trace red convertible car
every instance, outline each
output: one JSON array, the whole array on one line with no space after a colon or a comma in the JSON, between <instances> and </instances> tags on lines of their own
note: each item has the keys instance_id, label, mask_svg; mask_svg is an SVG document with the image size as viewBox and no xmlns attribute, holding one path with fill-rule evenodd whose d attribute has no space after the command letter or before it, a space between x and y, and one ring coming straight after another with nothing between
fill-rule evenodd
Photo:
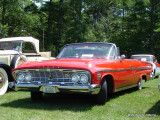
<instances>
[{"instance_id":1,"label":"red convertible car","mask_svg":"<svg viewBox=\"0 0 160 120\"><path fill-rule=\"evenodd\" d=\"M56 59L39 62L26 62L22 64L16 68L12 70L12 74L15 80L15 82L10 83L16 90L27 91L31 91L31 99L34 100L40 99L42 97L42 93L60 93L65 92L82 93L86 93L95 95L98 103L105 104L107 99L107 95L118 91L133 87L137 87L138 89L142 89L142 80L148 81L152 72L152 66L150 63L142 61L128 59L124 59L123 54L120 58L118 50L115 44L109 43L74 43L65 45L60 53Z\"/></svg>"}]
</instances>

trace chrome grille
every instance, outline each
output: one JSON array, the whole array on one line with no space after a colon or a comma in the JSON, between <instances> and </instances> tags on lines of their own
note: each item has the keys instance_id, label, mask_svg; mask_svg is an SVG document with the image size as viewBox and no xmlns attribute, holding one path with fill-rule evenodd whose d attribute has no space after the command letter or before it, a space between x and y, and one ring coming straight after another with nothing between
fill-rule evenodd
<instances>
[{"instance_id":1,"label":"chrome grille","mask_svg":"<svg viewBox=\"0 0 160 120\"><path fill-rule=\"evenodd\" d=\"M18 74L21 73L25 73L23 74L30 73L32 77L32 82L59 82L72 83L71 78L72 74L76 73L81 74L85 74L90 78L88 79L92 78L90 76L90 72L85 70L77 70L73 69L75 70L65 69L25 69L27 70L23 69L25 70L17 70L13 72L13 75L16 80Z\"/></svg>"}]
</instances>

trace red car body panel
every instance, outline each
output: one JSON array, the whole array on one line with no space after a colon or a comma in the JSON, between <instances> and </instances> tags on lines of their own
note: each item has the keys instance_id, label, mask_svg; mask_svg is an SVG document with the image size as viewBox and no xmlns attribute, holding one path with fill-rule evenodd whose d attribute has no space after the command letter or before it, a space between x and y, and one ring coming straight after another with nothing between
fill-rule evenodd
<instances>
[{"instance_id":1,"label":"red car body panel","mask_svg":"<svg viewBox=\"0 0 160 120\"><path fill-rule=\"evenodd\" d=\"M92 76L91 84L98 84L100 85L103 78L107 75L113 76L114 86L113 92L117 89L124 87L138 84L138 83L141 78L141 76L145 75L146 76L146 80L149 80L150 78L150 74L152 71L151 64L147 63L149 62L144 62L140 61L127 59L121 60L113 60L101 59L93 58L95 59L87 58L88 59L82 58L67 58L64 59L60 58L62 59L45 60L47 61L37 62L27 62L23 63L18 67L13 70L13 71L17 70L26 69L42 69L46 68L61 69L78 69L87 70L91 72L91 78ZM97 80L97 75L100 74L101 74L101 76L100 80Z\"/></svg>"},{"instance_id":2,"label":"red car body panel","mask_svg":"<svg viewBox=\"0 0 160 120\"><path fill-rule=\"evenodd\" d=\"M62 50L59 54L56 59L38 62L26 62L22 64L16 68L12 70L12 74L15 81L9 86L13 86L16 91L30 91L32 100L40 99L42 97L42 93L64 93L68 92L75 93L85 93L95 95L96 100L99 104L103 104L106 102L108 94L129 88L136 87L140 90L142 89L142 80L147 81L153 77L153 66L151 63L147 62L130 59L125 59L125 55L121 55L121 58L119 49L115 44L111 43L103 43L78 43L68 44L64 46Z\"/></svg>"}]
</instances>

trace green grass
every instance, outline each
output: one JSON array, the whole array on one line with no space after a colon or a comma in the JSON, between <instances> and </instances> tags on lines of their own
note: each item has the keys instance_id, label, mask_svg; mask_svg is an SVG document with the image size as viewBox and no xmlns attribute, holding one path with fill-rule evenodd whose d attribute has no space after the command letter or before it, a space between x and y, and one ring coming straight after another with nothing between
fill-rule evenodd
<instances>
[{"instance_id":1,"label":"green grass","mask_svg":"<svg viewBox=\"0 0 160 120\"><path fill-rule=\"evenodd\" d=\"M9 91L4 95L0 97L0 120L108 120L106 119L113 120L123 120L132 119L130 120L138 119L143 120L141 119L146 119L150 120L151 119L156 120L160 119L160 93L158 89L158 84L160 81L160 79L156 79L143 83L143 89L141 90L131 89L115 93L114 95L109 98L105 105L98 105L93 101L94 97L86 95L71 95L73 94L65 95L45 95L42 100L36 102L32 102L30 98L30 92L21 92Z\"/></svg>"}]
</instances>

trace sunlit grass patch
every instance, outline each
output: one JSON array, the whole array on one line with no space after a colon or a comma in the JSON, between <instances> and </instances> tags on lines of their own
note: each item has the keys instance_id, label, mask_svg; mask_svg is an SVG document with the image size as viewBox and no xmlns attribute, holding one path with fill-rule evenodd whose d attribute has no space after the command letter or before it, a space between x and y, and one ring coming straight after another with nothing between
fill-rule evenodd
<instances>
[{"instance_id":1,"label":"sunlit grass patch","mask_svg":"<svg viewBox=\"0 0 160 120\"><path fill-rule=\"evenodd\" d=\"M160 81L160 79L157 79L142 83L144 88L141 90L137 90L134 88L115 93L109 98L105 105L98 105L93 101L94 97L87 95L71 95L73 94L65 95L44 95L43 99L36 102L31 101L29 92L21 92L9 91L4 95L0 97L0 119L6 120L10 120L14 119L19 120L54 120L52 119L61 120L83 120L81 119L90 120L102 120L111 119L109 120L115 119L119 120L134 119L160 119L160 93L158 89L158 84Z\"/></svg>"}]
</instances>

